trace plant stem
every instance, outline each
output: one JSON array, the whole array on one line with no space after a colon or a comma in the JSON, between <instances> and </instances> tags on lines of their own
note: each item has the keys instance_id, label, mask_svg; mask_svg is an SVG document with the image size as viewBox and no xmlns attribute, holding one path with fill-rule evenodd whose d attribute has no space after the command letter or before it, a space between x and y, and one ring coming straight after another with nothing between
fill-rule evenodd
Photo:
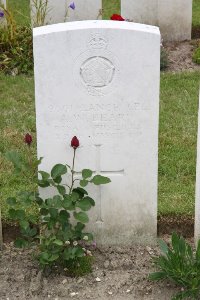
<instances>
[{"instance_id":1,"label":"plant stem","mask_svg":"<svg viewBox=\"0 0 200 300\"><path fill-rule=\"evenodd\" d=\"M74 152L73 159L72 167L71 171L72 175L72 179L71 183L70 192L71 193L73 188L74 182L74 168L75 162L76 148L74 148Z\"/></svg>"}]
</instances>

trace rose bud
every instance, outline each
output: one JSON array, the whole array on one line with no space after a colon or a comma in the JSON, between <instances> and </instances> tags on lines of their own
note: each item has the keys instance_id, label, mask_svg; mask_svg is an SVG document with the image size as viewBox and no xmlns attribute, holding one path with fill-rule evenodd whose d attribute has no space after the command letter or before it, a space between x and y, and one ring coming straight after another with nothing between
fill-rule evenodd
<instances>
[{"instance_id":1,"label":"rose bud","mask_svg":"<svg viewBox=\"0 0 200 300\"><path fill-rule=\"evenodd\" d=\"M25 136L24 140L27 145L28 143L28 146L30 146L32 142L32 137L28 132Z\"/></svg>"},{"instance_id":2,"label":"rose bud","mask_svg":"<svg viewBox=\"0 0 200 300\"><path fill-rule=\"evenodd\" d=\"M74 136L71 141L71 147L73 147L75 149L79 147L79 141L77 137L75 136Z\"/></svg>"}]
</instances>

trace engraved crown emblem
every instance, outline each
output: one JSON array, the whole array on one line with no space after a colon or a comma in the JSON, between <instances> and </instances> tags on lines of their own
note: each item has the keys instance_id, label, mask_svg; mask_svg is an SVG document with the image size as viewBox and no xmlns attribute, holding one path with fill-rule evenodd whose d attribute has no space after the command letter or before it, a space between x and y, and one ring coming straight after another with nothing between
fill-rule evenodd
<instances>
[{"instance_id":1,"label":"engraved crown emblem","mask_svg":"<svg viewBox=\"0 0 200 300\"><path fill-rule=\"evenodd\" d=\"M94 34L96 35L92 35L92 36L88 42L88 44L89 48L96 49L105 49L107 47L108 43L107 39L99 34Z\"/></svg>"}]
</instances>

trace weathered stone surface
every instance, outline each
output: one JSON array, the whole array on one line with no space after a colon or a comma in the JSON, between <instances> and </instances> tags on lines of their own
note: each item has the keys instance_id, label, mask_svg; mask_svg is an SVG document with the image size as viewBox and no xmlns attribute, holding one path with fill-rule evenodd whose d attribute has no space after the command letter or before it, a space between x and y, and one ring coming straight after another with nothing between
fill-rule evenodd
<instances>
[{"instance_id":1,"label":"weathered stone surface","mask_svg":"<svg viewBox=\"0 0 200 300\"><path fill-rule=\"evenodd\" d=\"M156 25L160 27L162 38L166 41L172 41L191 40L192 14L192 0L137 0L133 1L125 0L121 0L121 13L124 18L132 20L135 22L147 24Z\"/></svg>"},{"instance_id":2,"label":"weathered stone surface","mask_svg":"<svg viewBox=\"0 0 200 300\"><path fill-rule=\"evenodd\" d=\"M44 157L41 169L49 171L55 163L71 163L73 151L70 145L71 138L75 135L80 139L80 147L77 151L76 171L80 172L83 168L90 168L97 174L101 174L111 178L112 182L101 187L90 187L89 191L96 201L96 206L91 212L91 221L89 226L96 234L96 239L105 244L130 244L134 242L150 240L156 236L157 220L157 177L158 143L159 89L160 63L160 36L158 28L150 26L125 22L101 21L83 21L47 26L34 29L35 87L36 105L38 157ZM45 190L42 195L46 197L51 191Z\"/></svg>"}]
</instances>

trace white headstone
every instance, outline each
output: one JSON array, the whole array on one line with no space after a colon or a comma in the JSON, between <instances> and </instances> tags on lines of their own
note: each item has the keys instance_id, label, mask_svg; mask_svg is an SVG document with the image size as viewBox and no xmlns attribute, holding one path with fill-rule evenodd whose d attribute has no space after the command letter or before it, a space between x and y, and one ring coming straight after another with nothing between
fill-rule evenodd
<instances>
[{"instance_id":1,"label":"white headstone","mask_svg":"<svg viewBox=\"0 0 200 300\"><path fill-rule=\"evenodd\" d=\"M71 161L73 152L70 146L71 138L75 135L79 138L81 146L77 151L76 171L80 172L83 168L89 168L96 172L111 178L112 183L99 187L90 187L90 191L96 201L96 206L91 213L91 222L89 226L96 234L96 239L105 244L129 244L140 241L148 241L157 236L157 178L158 144L159 90L160 62L160 39L159 28L126 22L104 21L82 21L53 25L34 29L35 86L38 157L44 157L41 169L49 171L54 164L61 162ZM42 196L47 196L47 189Z\"/></svg>"},{"instance_id":2,"label":"white headstone","mask_svg":"<svg viewBox=\"0 0 200 300\"><path fill-rule=\"evenodd\" d=\"M172 41L191 40L192 14L192 0L136 0L132 1L126 0L121 0L121 13L124 18L132 20L135 22L147 24L156 25L160 27L162 38L166 41Z\"/></svg>"},{"instance_id":3,"label":"white headstone","mask_svg":"<svg viewBox=\"0 0 200 300\"><path fill-rule=\"evenodd\" d=\"M32 23L35 27L39 25L37 19L37 11L35 3L39 8L39 3L43 3L42 4L44 8L46 4L46 14L44 22L42 25L61 23L68 21L91 20L102 19L102 0L77 0L73 1L69 0L61 0L57 1L53 0L31 0L31 9ZM74 3L74 8L73 6Z\"/></svg>"},{"instance_id":4,"label":"white headstone","mask_svg":"<svg viewBox=\"0 0 200 300\"><path fill-rule=\"evenodd\" d=\"M198 123L198 131L197 150L197 155L196 174L196 189L195 206L195 238L196 244L200 238L200 106L199 106ZM199 103L200 105L200 97L199 99Z\"/></svg>"},{"instance_id":5,"label":"white headstone","mask_svg":"<svg viewBox=\"0 0 200 300\"><path fill-rule=\"evenodd\" d=\"M167 41L176 41L189 40L191 39L192 23L192 0L159 0L158 11L159 25L161 32L162 38Z\"/></svg>"},{"instance_id":6,"label":"white headstone","mask_svg":"<svg viewBox=\"0 0 200 300\"><path fill-rule=\"evenodd\" d=\"M158 0L137 0L133 1L127 0L121 0L121 14L124 18L134 22L152 25L154 25L158 24Z\"/></svg>"}]
</instances>

